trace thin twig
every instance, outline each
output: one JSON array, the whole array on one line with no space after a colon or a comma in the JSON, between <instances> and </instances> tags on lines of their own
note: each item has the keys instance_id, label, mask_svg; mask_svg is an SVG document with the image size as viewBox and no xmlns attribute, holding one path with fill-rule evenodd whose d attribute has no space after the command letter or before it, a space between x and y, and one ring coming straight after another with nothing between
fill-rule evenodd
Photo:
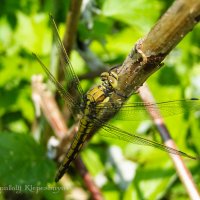
<instances>
[{"instance_id":1,"label":"thin twig","mask_svg":"<svg viewBox=\"0 0 200 200\"><path fill-rule=\"evenodd\" d=\"M108 69L102 61L92 52L88 46L89 45L81 41L80 41L78 42L77 43L77 50L81 56L87 64L91 72L99 71L104 72L102 71L107 71Z\"/></svg>"},{"instance_id":2,"label":"thin twig","mask_svg":"<svg viewBox=\"0 0 200 200\"><path fill-rule=\"evenodd\" d=\"M200 198L199 192L198 191L191 174L190 172L185 165L180 155L169 154L174 164L176 170L183 184L186 189L188 194L192 200L199 200ZM159 132L161 137L163 140L165 145L170 147L174 149L177 149L176 145L172 138L171 137L168 129L167 128L166 124L165 124L160 112L157 110L152 111L149 107L146 107L146 108L155 124ZM151 92L147 86L147 84L139 89L139 92L140 96L144 103L150 103L148 102L155 103L155 101Z\"/></svg>"},{"instance_id":3,"label":"thin twig","mask_svg":"<svg viewBox=\"0 0 200 200\"><path fill-rule=\"evenodd\" d=\"M96 186L94 183L94 182L91 177L91 176L85 166L82 160L80 159L76 159L75 162L75 166L76 164L77 168L82 169L79 172L83 178L84 182L87 184L87 188L90 188L90 191L92 195L92 199L95 200L102 200L104 199L100 191Z\"/></svg>"},{"instance_id":4,"label":"thin twig","mask_svg":"<svg viewBox=\"0 0 200 200\"><path fill-rule=\"evenodd\" d=\"M105 70L97 68L97 70L96 71L92 71L88 73L78 76L79 80L88 80L93 79L99 77L99 75L103 72L105 72Z\"/></svg>"},{"instance_id":5,"label":"thin twig","mask_svg":"<svg viewBox=\"0 0 200 200\"><path fill-rule=\"evenodd\" d=\"M68 55L69 57L71 52L71 51L73 47L74 42L76 37L76 35L79 19L80 13L82 2L82 0L72 0L71 3L70 9L67 16L66 24L66 28L67 28L64 35L63 43L65 48Z\"/></svg>"},{"instance_id":6,"label":"thin twig","mask_svg":"<svg viewBox=\"0 0 200 200\"><path fill-rule=\"evenodd\" d=\"M40 115L39 111L41 108L48 121L55 133L58 138L61 139L65 136L68 130L66 126L65 125L65 121L61 114L53 96L52 95L47 89L46 85L42 83L43 79L42 76L36 76L36 75L32 77L32 97L35 103L37 109L37 113L35 114Z\"/></svg>"},{"instance_id":7,"label":"thin twig","mask_svg":"<svg viewBox=\"0 0 200 200\"><path fill-rule=\"evenodd\" d=\"M63 40L63 43L68 56L69 57L70 57L71 51L73 47L76 36L79 19L80 13L81 8L82 0L72 0L71 3L70 8L67 15L66 22L66 27ZM58 79L59 81L63 81L65 77L62 71L62 66L59 70L59 75Z\"/></svg>"}]
</instances>

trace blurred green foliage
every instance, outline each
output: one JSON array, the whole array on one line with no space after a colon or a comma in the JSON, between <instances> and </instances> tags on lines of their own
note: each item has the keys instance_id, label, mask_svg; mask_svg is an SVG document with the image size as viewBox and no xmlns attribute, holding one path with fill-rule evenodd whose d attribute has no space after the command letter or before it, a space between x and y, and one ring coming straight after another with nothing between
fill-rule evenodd
<instances>
[{"instance_id":1,"label":"blurred green foliage","mask_svg":"<svg viewBox=\"0 0 200 200\"><path fill-rule=\"evenodd\" d=\"M39 140L35 141L33 131L35 120L34 108L31 96L31 78L33 74L43 73L41 67L32 57L31 52L37 53L47 65L49 65L52 45L52 33L49 24L48 14L53 13L57 22L62 37L65 27L64 21L66 16L70 1L28 1L2 0L0 11L0 158L1 162L0 171L0 187L5 187L18 185L23 188L27 185L46 187L55 186L53 180L56 169L54 161L47 157L48 152L47 145L49 137L53 134L49 130L41 117L41 135ZM90 172L101 186L101 190L105 198L115 200L121 199L125 200L136 199L188 199L186 192L178 178L171 162L166 154L156 149L129 144L125 144L119 141L114 143L122 150L122 160L117 165L114 161L113 155L109 152L113 144L110 140L104 139L96 135L82 153L83 159ZM150 29L172 2L171 0L166 1L128 0L123 1L117 0L111 0L103 1L89 1L82 14L78 28L78 39L87 44L91 51L106 65L111 65L122 63L124 59L137 40L147 34ZM155 74L148 79L149 86L158 101L189 98L194 97L200 97L200 50L199 46L200 36L200 27L198 24L181 42L164 61L165 66ZM200 128L199 119L199 111L185 116L174 117L165 119L169 129L181 150L192 154L200 153L200 147L199 132ZM148 121L136 123L114 122L117 126L142 129L145 136L151 139L159 140L156 131ZM53 192L49 189L38 192L21 190L27 194L22 199L30 199L37 195L42 199L64 199L64 195L69 192L69 188L63 191ZM88 64L84 62L75 49L70 57L75 70L80 75L89 72ZM191 170L196 183L200 183L199 169L198 161L186 160L187 165ZM84 187L83 183L73 170L71 170L72 175L69 181L74 187ZM84 90L92 85L92 80L82 80ZM123 163L130 164L132 171L123 170ZM0 199L7 199L8 192L4 190ZM123 171L129 171L131 179L126 178ZM17 193L13 192L12 200L17 198Z\"/></svg>"}]
</instances>

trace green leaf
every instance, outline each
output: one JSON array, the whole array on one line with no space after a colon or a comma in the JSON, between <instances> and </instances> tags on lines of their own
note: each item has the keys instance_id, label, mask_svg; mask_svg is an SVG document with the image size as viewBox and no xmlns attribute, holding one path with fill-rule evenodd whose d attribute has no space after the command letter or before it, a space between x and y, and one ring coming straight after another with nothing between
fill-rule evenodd
<instances>
[{"instance_id":1,"label":"green leaf","mask_svg":"<svg viewBox=\"0 0 200 200\"><path fill-rule=\"evenodd\" d=\"M138 170L134 181L129 187L126 191L124 196L124 200L130 199L130 195L133 199L147 199L151 200L155 199L159 199L164 196L167 190L165 189L170 186L176 177L174 174L174 170L169 166L172 165L168 162L161 162L157 161L157 163L149 163L144 166L141 166Z\"/></svg>"},{"instance_id":2,"label":"green leaf","mask_svg":"<svg viewBox=\"0 0 200 200\"><path fill-rule=\"evenodd\" d=\"M51 46L51 34L50 29L47 29L48 17L48 16L43 14L39 15L37 15L34 17L29 17L23 13L21 12L17 12L17 16L18 22L16 30L14 37L16 46L15 48L23 48L29 52L45 53L43 54L49 53L49 50Z\"/></svg>"},{"instance_id":3,"label":"green leaf","mask_svg":"<svg viewBox=\"0 0 200 200\"><path fill-rule=\"evenodd\" d=\"M158 17L160 12L160 9L162 4L160 3L156 0L154 0L154 4L153 2L150 3L146 0L136 0L138 1L126 0L123 1L119 0L106 0L103 6L102 13L102 14L108 17L111 17L127 24L136 26L142 30L146 30L146 32ZM149 12L150 10L154 12Z\"/></svg>"},{"instance_id":4,"label":"green leaf","mask_svg":"<svg viewBox=\"0 0 200 200\"><path fill-rule=\"evenodd\" d=\"M45 152L41 146L35 142L31 136L24 134L18 134L5 132L0 134L0 158L1 162L0 169L0 181L1 185L20 185L24 190L27 185L38 186L43 186L50 182L53 182L56 167L54 163L46 157Z\"/></svg>"},{"instance_id":5,"label":"green leaf","mask_svg":"<svg viewBox=\"0 0 200 200\"><path fill-rule=\"evenodd\" d=\"M105 168L104 167L102 160L103 158L101 157L105 154L102 153L105 153L105 148L92 147L92 145L89 145L88 148L87 148L83 151L81 155L84 162L87 167L91 173L92 175L96 175Z\"/></svg>"}]
</instances>

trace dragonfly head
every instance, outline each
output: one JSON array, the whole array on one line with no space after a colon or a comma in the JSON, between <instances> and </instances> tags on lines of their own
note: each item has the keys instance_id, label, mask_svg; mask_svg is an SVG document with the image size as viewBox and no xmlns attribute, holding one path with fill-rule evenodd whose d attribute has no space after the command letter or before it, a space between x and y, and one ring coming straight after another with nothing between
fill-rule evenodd
<instances>
[{"instance_id":1,"label":"dragonfly head","mask_svg":"<svg viewBox=\"0 0 200 200\"><path fill-rule=\"evenodd\" d=\"M116 89L118 84L118 76L115 72L111 71L109 72L103 72L101 75L101 80L103 83L103 85L112 89Z\"/></svg>"}]
</instances>

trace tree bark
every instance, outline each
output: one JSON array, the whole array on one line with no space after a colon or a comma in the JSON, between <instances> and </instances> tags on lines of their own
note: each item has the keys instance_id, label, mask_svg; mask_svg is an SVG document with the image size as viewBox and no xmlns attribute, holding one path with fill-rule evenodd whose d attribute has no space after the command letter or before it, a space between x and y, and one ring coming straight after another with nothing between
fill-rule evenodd
<instances>
[{"instance_id":1,"label":"tree bark","mask_svg":"<svg viewBox=\"0 0 200 200\"><path fill-rule=\"evenodd\" d=\"M125 60L123 64L117 71L119 77L118 88L125 96L129 96L139 88L146 80L149 76L155 72L161 67L161 63L164 59L177 44L183 39L185 35L193 29L200 19L200 0L176 0L172 5L144 38L137 43ZM114 94L113 97L115 99L117 98Z\"/></svg>"}]
</instances>

